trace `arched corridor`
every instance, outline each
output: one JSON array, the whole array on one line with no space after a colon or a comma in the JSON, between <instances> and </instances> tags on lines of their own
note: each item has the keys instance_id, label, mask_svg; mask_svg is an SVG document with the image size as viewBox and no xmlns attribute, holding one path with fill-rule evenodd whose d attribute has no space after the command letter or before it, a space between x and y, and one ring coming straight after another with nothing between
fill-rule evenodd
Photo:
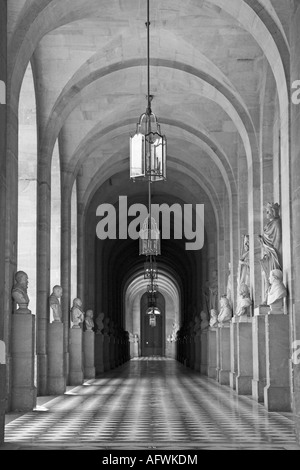
<instances>
[{"instance_id":1,"label":"arched corridor","mask_svg":"<svg viewBox=\"0 0 300 470\"><path fill-rule=\"evenodd\" d=\"M92 446L142 445L211 448L298 448L300 439L300 0L0 0L0 447L57 446Z\"/></svg>"},{"instance_id":2,"label":"arched corridor","mask_svg":"<svg viewBox=\"0 0 300 470\"><path fill-rule=\"evenodd\" d=\"M6 436L6 448L19 450L32 449L78 449L159 450L201 449L218 450L300 450L295 438L294 425L291 413L268 413L262 405L255 402L249 397L239 396L229 387L223 387L213 380L188 370L173 359L153 357L135 358L123 366L97 378L85 381L83 385L69 388L64 395L46 401L31 412L18 417L14 415L7 417Z\"/></svg>"}]
</instances>

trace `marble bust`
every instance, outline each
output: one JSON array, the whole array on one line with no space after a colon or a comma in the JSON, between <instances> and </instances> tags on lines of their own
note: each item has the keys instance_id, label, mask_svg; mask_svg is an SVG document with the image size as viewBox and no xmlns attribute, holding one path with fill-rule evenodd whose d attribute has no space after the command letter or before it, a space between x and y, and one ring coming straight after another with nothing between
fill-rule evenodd
<instances>
[{"instance_id":1,"label":"marble bust","mask_svg":"<svg viewBox=\"0 0 300 470\"><path fill-rule=\"evenodd\" d=\"M239 285L239 296L237 300L236 316L242 316L247 315L252 302L251 301L249 288L247 284L243 283Z\"/></svg>"},{"instance_id":2,"label":"marble bust","mask_svg":"<svg viewBox=\"0 0 300 470\"><path fill-rule=\"evenodd\" d=\"M72 328L81 328L81 326L84 320L84 313L82 307L82 303L81 299L77 298L76 297L73 301L73 305L71 309L71 319L73 324Z\"/></svg>"},{"instance_id":3,"label":"marble bust","mask_svg":"<svg viewBox=\"0 0 300 470\"><path fill-rule=\"evenodd\" d=\"M93 331L95 324L94 326L93 315L93 310L89 309L88 309L85 314L84 324L86 329L87 330L91 330Z\"/></svg>"},{"instance_id":4,"label":"marble bust","mask_svg":"<svg viewBox=\"0 0 300 470\"><path fill-rule=\"evenodd\" d=\"M30 310L28 309L29 299L27 292L28 284L28 276L25 272L21 271L18 271L15 275L15 283L12 289L11 295L12 295L13 300L17 303L19 307L18 311L20 312L18 313L30 313Z\"/></svg>"},{"instance_id":5,"label":"marble bust","mask_svg":"<svg viewBox=\"0 0 300 470\"><path fill-rule=\"evenodd\" d=\"M216 310L212 309L211 312L209 324L211 328L212 327L213 328L218 326L218 314Z\"/></svg>"},{"instance_id":6,"label":"marble bust","mask_svg":"<svg viewBox=\"0 0 300 470\"><path fill-rule=\"evenodd\" d=\"M53 321L56 322L61 322L62 318L62 314L60 300L63 291L61 286L57 285L54 285L52 293L49 298L49 303L51 310L52 308L53 316Z\"/></svg>"},{"instance_id":7,"label":"marble bust","mask_svg":"<svg viewBox=\"0 0 300 470\"><path fill-rule=\"evenodd\" d=\"M271 309L270 313L283 313L283 299L287 294L286 288L283 283L283 275L282 271L278 269L273 269L275 270L271 270L269 278L270 286L267 297L267 302Z\"/></svg>"},{"instance_id":8,"label":"marble bust","mask_svg":"<svg viewBox=\"0 0 300 470\"><path fill-rule=\"evenodd\" d=\"M222 295L220 299L220 307L221 305L220 311L218 317L219 326L223 327L222 326L226 323L229 323L232 317L232 310L230 306L229 301L226 295Z\"/></svg>"}]
</instances>

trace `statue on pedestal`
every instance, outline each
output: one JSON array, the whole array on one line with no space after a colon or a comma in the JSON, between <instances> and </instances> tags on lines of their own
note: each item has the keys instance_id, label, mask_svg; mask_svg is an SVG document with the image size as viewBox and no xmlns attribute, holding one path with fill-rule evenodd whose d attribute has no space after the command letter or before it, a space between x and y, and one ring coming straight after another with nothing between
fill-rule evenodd
<instances>
[{"instance_id":1,"label":"statue on pedestal","mask_svg":"<svg viewBox=\"0 0 300 470\"><path fill-rule=\"evenodd\" d=\"M96 324L97 328L96 330L96 334L102 334L102 331L104 327L103 321L104 317L105 316L103 312L100 312L96 319Z\"/></svg>"},{"instance_id":2,"label":"statue on pedestal","mask_svg":"<svg viewBox=\"0 0 300 470\"><path fill-rule=\"evenodd\" d=\"M249 235L244 235L243 243L243 247L240 259L239 260L238 268L237 281L237 290L239 291L241 284L246 284L249 288L250 286L250 274L249 253Z\"/></svg>"},{"instance_id":3,"label":"statue on pedestal","mask_svg":"<svg viewBox=\"0 0 300 470\"><path fill-rule=\"evenodd\" d=\"M84 320L84 313L82 307L82 303L81 299L77 298L76 297L73 301L73 305L71 309L71 320L73 324L72 328L81 328Z\"/></svg>"},{"instance_id":4,"label":"statue on pedestal","mask_svg":"<svg viewBox=\"0 0 300 470\"><path fill-rule=\"evenodd\" d=\"M271 309L269 313L283 313L283 298L287 297L287 292L286 288L283 283L283 275L282 271L278 269L273 269L275 270L271 270L269 278L270 286L267 297L267 302Z\"/></svg>"},{"instance_id":5,"label":"statue on pedestal","mask_svg":"<svg viewBox=\"0 0 300 470\"><path fill-rule=\"evenodd\" d=\"M218 326L218 314L216 310L212 309L211 312L209 324L211 328L212 327L213 328Z\"/></svg>"},{"instance_id":6,"label":"statue on pedestal","mask_svg":"<svg viewBox=\"0 0 300 470\"><path fill-rule=\"evenodd\" d=\"M52 308L53 316L53 321L56 322L61 322L62 320L62 314L60 300L63 291L61 286L57 285L54 285L52 293L49 298L49 303L51 310Z\"/></svg>"},{"instance_id":7,"label":"statue on pedestal","mask_svg":"<svg viewBox=\"0 0 300 470\"><path fill-rule=\"evenodd\" d=\"M200 326L201 332L207 330L209 326L209 323L206 312L205 311L201 311L200 314L200 322L201 320Z\"/></svg>"},{"instance_id":8,"label":"statue on pedestal","mask_svg":"<svg viewBox=\"0 0 300 470\"><path fill-rule=\"evenodd\" d=\"M281 253L282 234L281 221L279 214L280 205L276 203L267 203L266 208L266 213L268 221L264 228L264 233L258 237L263 250L263 257L260 261L262 268L265 286L265 297L263 302L263 306L267 304L268 291L270 286L269 281L270 272L275 269L282 270Z\"/></svg>"},{"instance_id":9,"label":"statue on pedestal","mask_svg":"<svg viewBox=\"0 0 300 470\"><path fill-rule=\"evenodd\" d=\"M84 325L84 329L86 330L90 330L94 331L94 327L93 314L93 310L89 309L88 309L85 314Z\"/></svg>"},{"instance_id":10,"label":"statue on pedestal","mask_svg":"<svg viewBox=\"0 0 300 470\"><path fill-rule=\"evenodd\" d=\"M232 310L229 304L229 300L228 300L226 295L222 295L220 299L220 311L218 317L219 327L222 327L225 323L229 323L231 321L232 315Z\"/></svg>"},{"instance_id":11,"label":"statue on pedestal","mask_svg":"<svg viewBox=\"0 0 300 470\"><path fill-rule=\"evenodd\" d=\"M248 315L250 306L251 306L252 302L250 298L250 293L249 288L246 283L242 283L239 287L239 295L237 301L236 316L239 316Z\"/></svg>"},{"instance_id":12,"label":"statue on pedestal","mask_svg":"<svg viewBox=\"0 0 300 470\"><path fill-rule=\"evenodd\" d=\"M18 313L30 313L30 309L29 311L28 306L30 300L27 294L28 284L28 276L25 272L21 271L18 271L15 275L15 283L12 289L12 290L11 294L13 299L18 305L19 306Z\"/></svg>"},{"instance_id":13,"label":"statue on pedestal","mask_svg":"<svg viewBox=\"0 0 300 470\"><path fill-rule=\"evenodd\" d=\"M172 327L171 338L171 342L173 342L177 340L177 334L179 330L179 325L175 322L173 322Z\"/></svg>"}]
</instances>

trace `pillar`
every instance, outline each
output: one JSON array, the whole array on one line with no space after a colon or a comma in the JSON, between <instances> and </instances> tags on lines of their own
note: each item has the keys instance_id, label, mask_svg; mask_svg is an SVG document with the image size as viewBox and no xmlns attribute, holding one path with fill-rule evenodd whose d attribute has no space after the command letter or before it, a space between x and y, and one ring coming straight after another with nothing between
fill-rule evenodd
<instances>
[{"instance_id":1,"label":"pillar","mask_svg":"<svg viewBox=\"0 0 300 470\"><path fill-rule=\"evenodd\" d=\"M84 378L91 379L95 378L96 373L95 364L95 335L94 331L90 330L86 330L83 334L83 354L84 374Z\"/></svg>"},{"instance_id":2,"label":"pillar","mask_svg":"<svg viewBox=\"0 0 300 470\"><path fill-rule=\"evenodd\" d=\"M269 314L265 316L266 354L266 375L267 383L264 389L264 404L268 411L291 411L290 369L290 353L289 330L289 316L284 314Z\"/></svg>"},{"instance_id":3,"label":"pillar","mask_svg":"<svg viewBox=\"0 0 300 470\"><path fill-rule=\"evenodd\" d=\"M200 354L200 373L204 375L207 375L208 367L208 350L207 352L208 346L208 329L206 329L201 331L201 340L200 347L201 345Z\"/></svg>"},{"instance_id":4,"label":"pillar","mask_svg":"<svg viewBox=\"0 0 300 470\"><path fill-rule=\"evenodd\" d=\"M109 335L105 333L104 336L103 351L103 355L104 371L109 371L110 369L110 339Z\"/></svg>"},{"instance_id":5,"label":"pillar","mask_svg":"<svg viewBox=\"0 0 300 470\"><path fill-rule=\"evenodd\" d=\"M255 308L252 326L253 350L253 369L252 392L252 397L259 402L264 402L264 388L266 385L266 349L265 326L265 316L269 310L269 306L260 306Z\"/></svg>"},{"instance_id":6,"label":"pillar","mask_svg":"<svg viewBox=\"0 0 300 470\"><path fill-rule=\"evenodd\" d=\"M252 395L253 364L252 353L252 317L243 316L237 317L237 366L236 389L237 394L242 395Z\"/></svg>"},{"instance_id":7,"label":"pillar","mask_svg":"<svg viewBox=\"0 0 300 470\"><path fill-rule=\"evenodd\" d=\"M200 372L201 364L201 340L202 342L201 336L196 334L194 337L194 349L195 353L194 370ZM172 344L171 342L170 344Z\"/></svg>"},{"instance_id":8,"label":"pillar","mask_svg":"<svg viewBox=\"0 0 300 470\"><path fill-rule=\"evenodd\" d=\"M72 327L70 330L70 335L69 354L70 362L69 381L70 385L82 385L84 377L83 372L83 358L82 329L80 328Z\"/></svg>"},{"instance_id":9,"label":"pillar","mask_svg":"<svg viewBox=\"0 0 300 470\"><path fill-rule=\"evenodd\" d=\"M217 379L217 328L210 327L208 331L208 377L215 379Z\"/></svg>"},{"instance_id":10,"label":"pillar","mask_svg":"<svg viewBox=\"0 0 300 470\"><path fill-rule=\"evenodd\" d=\"M112 369L116 367L115 360L115 340L116 340L114 335L110 335L109 348L109 359L110 369Z\"/></svg>"},{"instance_id":11,"label":"pillar","mask_svg":"<svg viewBox=\"0 0 300 470\"><path fill-rule=\"evenodd\" d=\"M6 398L6 358L5 343L2 341L0 341L0 447L4 442L4 434L5 420Z\"/></svg>"},{"instance_id":12,"label":"pillar","mask_svg":"<svg viewBox=\"0 0 300 470\"><path fill-rule=\"evenodd\" d=\"M236 380L238 368L237 365L237 326L236 317L234 316L230 324L230 373L229 378L230 386L234 391L236 388Z\"/></svg>"},{"instance_id":13,"label":"pillar","mask_svg":"<svg viewBox=\"0 0 300 470\"><path fill-rule=\"evenodd\" d=\"M218 380L220 384L229 385L230 363L230 324L225 323L223 326L218 328L219 334L219 369Z\"/></svg>"},{"instance_id":14,"label":"pillar","mask_svg":"<svg viewBox=\"0 0 300 470\"><path fill-rule=\"evenodd\" d=\"M12 319L12 386L11 409L17 411L32 411L36 404L36 398L37 392L34 383L35 342L35 316L31 314L30 310L26 309L28 313L23 313L21 308L13 314Z\"/></svg>"},{"instance_id":15,"label":"pillar","mask_svg":"<svg viewBox=\"0 0 300 470\"><path fill-rule=\"evenodd\" d=\"M60 395L64 393L66 389L66 381L64 363L64 327L63 323L57 321L53 321L48 327L48 367L47 386L49 395Z\"/></svg>"},{"instance_id":16,"label":"pillar","mask_svg":"<svg viewBox=\"0 0 300 470\"><path fill-rule=\"evenodd\" d=\"M300 241L300 177L300 131L300 99L299 86L295 87L300 79L300 56L299 52L300 36L300 2L294 1L294 8L291 15L290 36L291 58L291 84L295 86L292 90L291 117L291 181L292 185L291 192L293 247L292 255L293 255L292 275L294 279L294 298L292 302L292 309L290 321L292 326L291 333L291 338L293 342L293 353L299 351L299 347L296 342L300 340ZM297 437L300 445L300 363L298 355L292 363L293 373L293 408Z\"/></svg>"}]
</instances>

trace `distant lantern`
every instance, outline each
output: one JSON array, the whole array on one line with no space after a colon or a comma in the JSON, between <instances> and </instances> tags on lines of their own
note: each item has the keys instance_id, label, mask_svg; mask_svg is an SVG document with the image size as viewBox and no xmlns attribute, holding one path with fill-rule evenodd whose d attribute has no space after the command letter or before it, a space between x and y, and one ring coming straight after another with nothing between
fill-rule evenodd
<instances>
[{"instance_id":1,"label":"distant lantern","mask_svg":"<svg viewBox=\"0 0 300 470\"><path fill-rule=\"evenodd\" d=\"M160 232L157 227L155 219L151 216L151 227L149 227L149 215L145 220L142 228L139 233L139 254L149 256L155 256L160 254Z\"/></svg>"}]
</instances>

